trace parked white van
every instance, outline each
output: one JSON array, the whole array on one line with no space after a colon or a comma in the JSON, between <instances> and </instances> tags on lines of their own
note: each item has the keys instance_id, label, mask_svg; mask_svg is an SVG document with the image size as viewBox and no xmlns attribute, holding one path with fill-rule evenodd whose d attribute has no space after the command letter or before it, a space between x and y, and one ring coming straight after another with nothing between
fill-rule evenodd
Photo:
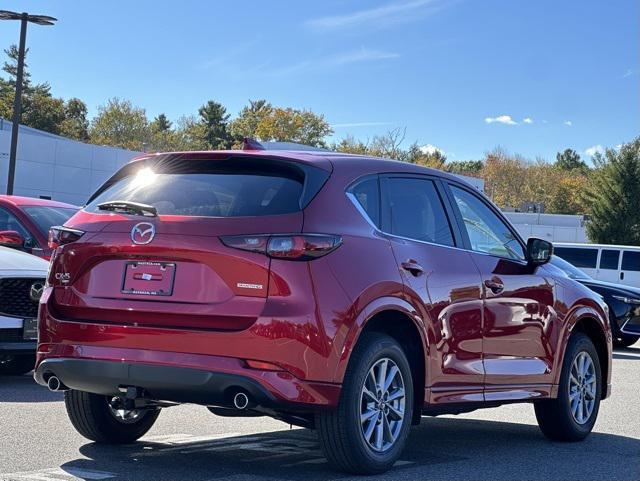
<instances>
[{"instance_id":1,"label":"parked white van","mask_svg":"<svg viewBox=\"0 0 640 481\"><path fill-rule=\"evenodd\" d=\"M640 246L628 246L597 244L565 243L554 243L554 253L592 277L599 280L631 286L640 288Z\"/></svg>"}]
</instances>

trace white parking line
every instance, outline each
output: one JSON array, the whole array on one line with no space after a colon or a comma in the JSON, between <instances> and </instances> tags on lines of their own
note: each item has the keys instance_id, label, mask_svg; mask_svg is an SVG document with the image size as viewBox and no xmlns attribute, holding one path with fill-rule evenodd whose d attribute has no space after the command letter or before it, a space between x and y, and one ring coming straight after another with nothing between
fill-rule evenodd
<instances>
[{"instance_id":1,"label":"white parking line","mask_svg":"<svg viewBox=\"0 0 640 481\"><path fill-rule=\"evenodd\" d=\"M20 472L5 474L0 474L0 481L63 481L86 480L104 480L116 477L117 474L108 472L89 470L78 468L53 468L31 471Z\"/></svg>"}]
</instances>

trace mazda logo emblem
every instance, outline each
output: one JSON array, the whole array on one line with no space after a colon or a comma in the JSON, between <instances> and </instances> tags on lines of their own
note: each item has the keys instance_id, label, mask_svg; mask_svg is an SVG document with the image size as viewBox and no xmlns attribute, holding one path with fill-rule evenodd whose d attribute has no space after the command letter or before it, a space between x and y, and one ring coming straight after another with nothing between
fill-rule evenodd
<instances>
[{"instance_id":1,"label":"mazda logo emblem","mask_svg":"<svg viewBox=\"0 0 640 481\"><path fill-rule=\"evenodd\" d=\"M43 282L37 281L32 284L29 291L29 295L30 299L35 303L38 303L42 295L44 287L44 286Z\"/></svg>"},{"instance_id":2,"label":"mazda logo emblem","mask_svg":"<svg viewBox=\"0 0 640 481\"><path fill-rule=\"evenodd\" d=\"M151 243L155 236L155 227L153 224L146 222L142 222L137 224L132 228L131 233L131 239L134 244L142 245Z\"/></svg>"}]
</instances>

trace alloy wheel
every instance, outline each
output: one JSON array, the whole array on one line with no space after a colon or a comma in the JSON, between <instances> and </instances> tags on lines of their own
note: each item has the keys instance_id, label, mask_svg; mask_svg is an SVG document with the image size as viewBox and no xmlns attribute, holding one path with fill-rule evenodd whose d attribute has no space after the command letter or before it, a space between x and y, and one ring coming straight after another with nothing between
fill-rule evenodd
<instances>
[{"instance_id":1,"label":"alloy wheel","mask_svg":"<svg viewBox=\"0 0 640 481\"><path fill-rule=\"evenodd\" d=\"M370 368L362 387L360 399L360 410L361 432L368 446L376 452L384 452L390 449L399 437L404 422L405 406L405 387L403 377L396 363L387 357L379 360Z\"/></svg>"},{"instance_id":2,"label":"alloy wheel","mask_svg":"<svg viewBox=\"0 0 640 481\"><path fill-rule=\"evenodd\" d=\"M573 418L578 424L583 425L589 421L594 410L597 392L597 383L595 365L589 353L585 351L580 351L574 360L569 375L569 398L571 410Z\"/></svg>"}]
</instances>

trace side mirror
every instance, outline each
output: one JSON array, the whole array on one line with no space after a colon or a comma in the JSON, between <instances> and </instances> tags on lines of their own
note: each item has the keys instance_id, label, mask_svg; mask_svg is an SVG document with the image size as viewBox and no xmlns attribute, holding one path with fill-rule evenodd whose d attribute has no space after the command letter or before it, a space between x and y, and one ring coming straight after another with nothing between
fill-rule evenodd
<instances>
[{"instance_id":1,"label":"side mirror","mask_svg":"<svg viewBox=\"0 0 640 481\"><path fill-rule=\"evenodd\" d=\"M537 266L549 262L553 253L553 244L545 240L537 238L529 238L527 242L527 251L526 253L529 264Z\"/></svg>"},{"instance_id":2,"label":"side mirror","mask_svg":"<svg viewBox=\"0 0 640 481\"><path fill-rule=\"evenodd\" d=\"M19 232L11 230L6 230L4 231L0 231L0 245L8 247L19 248L24 247L25 240Z\"/></svg>"},{"instance_id":3,"label":"side mirror","mask_svg":"<svg viewBox=\"0 0 640 481\"><path fill-rule=\"evenodd\" d=\"M25 240L19 232L11 230L0 231L0 245L11 247L17 247L21 248L24 246Z\"/></svg>"}]
</instances>

